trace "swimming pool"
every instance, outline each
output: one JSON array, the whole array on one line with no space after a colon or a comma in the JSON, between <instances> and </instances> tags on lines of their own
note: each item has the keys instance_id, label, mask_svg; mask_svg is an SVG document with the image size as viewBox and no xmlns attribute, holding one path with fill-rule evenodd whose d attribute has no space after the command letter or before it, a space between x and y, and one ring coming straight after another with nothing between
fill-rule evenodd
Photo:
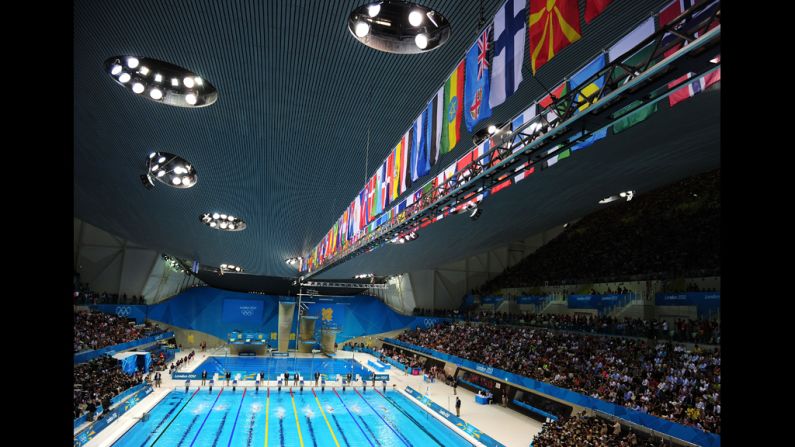
<instances>
[{"instance_id":1,"label":"swimming pool","mask_svg":"<svg viewBox=\"0 0 795 447\"><path fill-rule=\"evenodd\" d=\"M252 446L309 447L455 447L473 445L395 390L380 391L349 388L344 392L327 388L324 392L305 388L302 394L284 389L279 393L274 390L262 390L258 393L248 389L234 392L227 386L222 390L216 387L211 394L205 389L172 391L150 411L148 420L138 422L113 445L117 447L143 447L160 446L179 447L202 446L248 447Z\"/></svg>"},{"instance_id":2,"label":"swimming pool","mask_svg":"<svg viewBox=\"0 0 795 447\"><path fill-rule=\"evenodd\" d=\"M208 357L193 371L200 376L203 371L207 371L210 378L216 372L222 378L227 370L231 372L233 377L240 373L242 380L254 380L256 375L261 371L265 373L267 380L275 380L285 372L289 372L291 376L296 372L309 380L316 371L329 377L339 374L344 375L348 373L359 374L363 377L369 377L372 373L353 359L303 358L241 357Z\"/></svg>"}]
</instances>

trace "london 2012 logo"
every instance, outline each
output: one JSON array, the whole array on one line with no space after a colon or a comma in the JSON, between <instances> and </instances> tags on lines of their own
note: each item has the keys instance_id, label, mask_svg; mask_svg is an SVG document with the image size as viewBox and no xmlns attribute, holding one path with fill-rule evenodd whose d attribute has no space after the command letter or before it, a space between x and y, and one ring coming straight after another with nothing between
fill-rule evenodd
<instances>
[{"instance_id":1,"label":"london 2012 logo","mask_svg":"<svg viewBox=\"0 0 795 447\"><path fill-rule=\"evenodd\" d=\"M131 313L131 307L129 306L117 306L116 309L116 315L120 317L126 317L130 315Z\"/></svg>"}]
</instances>

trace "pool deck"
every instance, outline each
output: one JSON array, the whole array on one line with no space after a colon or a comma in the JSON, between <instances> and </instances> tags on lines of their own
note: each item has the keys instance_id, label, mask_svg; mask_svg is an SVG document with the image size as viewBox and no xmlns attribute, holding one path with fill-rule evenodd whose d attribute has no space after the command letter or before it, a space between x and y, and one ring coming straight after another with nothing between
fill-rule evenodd
<instances>
[{"instance_id":1,"label":"pool deck","mask_svg":"<svg viewBox=\"0 0 795 447\"><path fill-rule=\"evenodd\" d=\"M461 418L508 447L527 447L535 434L540 431L542 423L508 408L504 408L499 405L479 405L475 403L475 393L458 386L457 393L462 402ZM109 447L140 419L142 414L150 410L173 389L184 387L184 380L171 380L167 372L163 376L162 386L148 396L91 440L85 447ZM441 382L430 384L424 382L421 376L410 376L393 368L384 372L390 375L389 387L395 383L397 389L402 390L409 386L421 393L429 395L432 400L454 414L455 397L452 388ZM182 372L191 372L203 362L207 356L215 355L224 356L223 351L211 350L205 353L196 352L192 361L181 369ZM375 371L367 365L367 360L376 360L372 355L359 352L338 351L336 359L356 358L367 370ZM254 386L254 381L242 381L241 386ZM177 353L175 360L187 356L188 352ZM191 389L195 389L196 385L201 384L200 380L192 380ZM298 354L298 358L311 358L312 354ZM270 382L275 386L275 381Z\"/></svg>"}]
</instances>

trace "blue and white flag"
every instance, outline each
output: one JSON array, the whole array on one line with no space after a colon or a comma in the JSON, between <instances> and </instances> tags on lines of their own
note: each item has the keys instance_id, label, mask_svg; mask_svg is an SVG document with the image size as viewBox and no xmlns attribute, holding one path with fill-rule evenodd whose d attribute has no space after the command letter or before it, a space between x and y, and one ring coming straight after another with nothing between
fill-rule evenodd
<instances>
[{"instance_id":1,"label":"blue and white flag","mask_svg":"<svg viewBox=\"0 0 795 447\"><path fill-rule=\"evenodd\" d=\"M489 26L480 35L475 43L469 50L466 57L465 68L464 102L463 113L468 131L472 132L477 123L491 116L492 112L489 103L489 86L490 82L488 54L489 50L489 37L491 26Z\"/></svg>"},{"instance_id":2,"label":"blue and white flag","mask_svg":"<svg viewBox=\"0 0 795 447\"><path fill-rule=\"evenodd\" d=\"M501 104L510 96L515 93L523 79L522 74L523 59L525 50L525 42L527 17L526 0L507 0L505 4L499 9L494 18L493 24L494 30L494 54L491 69L491 80L489 102L489 106L493 108Z\"/></svg>"}]
</instances>

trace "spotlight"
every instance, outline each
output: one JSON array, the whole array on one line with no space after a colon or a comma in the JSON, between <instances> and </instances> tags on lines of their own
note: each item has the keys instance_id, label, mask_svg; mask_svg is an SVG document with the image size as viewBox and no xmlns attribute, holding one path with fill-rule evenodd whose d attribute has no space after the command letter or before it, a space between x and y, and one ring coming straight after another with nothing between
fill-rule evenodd
<instances>
[{"instance_id":1,"label":"spotlight","mask_svg":"<svg viewBox=\"0 0 795 447\"><path fill-rule=\"evenodd\" d=\"M192 93L189 93L185 95L185 100L188 104L193 105L195 105L197 101L197 99L196 95Z\"/></svg>"},{"instance_id":2,"label":"spotlight","mask_svg":"<svg viewBox=\"0 0 795 447\"><path fill-rule=\"evenodd\" d=\"M419 11L413 10L415 11L411 11L408 17L409 22L412 26L417 27L421 25L423 20L423 15Z\"/></svg>"},{"instance_id":3,"label":"spotlight","mask_svg":"<svg viewBox=\"0 0 795 447\"><path fill-rule=\"evenodd\" d=\"M150 97L156 100L162 99L163 95L162 91L156 88L155 88L150 91Z\"/></svg>"},{"instance_id":4,"label":"spotlight","mask_svg":"<svg viewBox=\"0 0 795 447\"><path fill-rule=\"evenodd\" d=\"M139 177L144 187L149 190L153 189L154 185L153 181L152 180L148 174L143 174Z\"/></svg>"},{"instance_id":5,"label":"spotlight","mask_svg":"<svg viewBox=\"0 0 795 447\"><path fill-rule=\"evenodd\" d=\"M201 78L197 76L197 77L194 78L194 81L196 85L201 86L203 85L203 81L202 78Z\"/></svg>"},{"instance_id":6,"label":"spotlight","mask_svg":"<svg viewBox=\"0 0 795 447\"><path fill-rule=\"evenodd\" d=\"M156 74L154 78L156 82L161 83L163 79L162 75L158 73L159 74Z\"/></svg>"},{"instance_id":7,"label":"spotlight","mask_svg":"<svg viewBox=\"0 0 795 447\"><path fill-rule=\"evenodd\" d=\"M111 74L113 75L117 75L121 72L122 68L120 65L116 64L114 64L111 69Z\"/></svg>"},{"instance_id":8,"label":"spotlight","mask_svg":"<svg viewBox=\"0 0 795 447\"><path fill-rule=\"evenodd\" d=\"M176 176L172 178L172 184L176 185L180 185L182 180L181 179L180 177Z\"/></svg>"},{"instance_id":9,"label":"spotlight","mask_svg":"<svg viewBox=\"0 0 795 447\"><path fill-rule=\"evenodd\" d=\"M497 128L496 126L492 124L493 125L488 126L487 130L488 134L492 135L496 133L497 132Z\"/></svg>"},{"instance_id":10,"label":"spotlight","mask_svg":"<svg viewBox=\"0 0 795 447\"><path fill-rule=\"evenodd\" d=\"M141 66L140 70L139 71L142 75L146 76L149 72L150 70L145 66Z\"/></svg>"},{"instance_id":11,"label":"spotlight","mask_svg":"<svg viewBox=\"0 0 795 447\"><path fill-rule=\"evenodd\" d=\"M470 219L474 221L478 219L482 213L482 209L475 207L473 211L469 214Z\"/></svg>"},{"instance_id":12,"label":"spotlight","mask_svg":"<svg viewBox=\"0 0 795 447\"><path fill-rule=\"evenodd\" d=\"M131 78L131 76L127 73L122 73L119 77L119 81L123 83L127 83Z\"/></svg>"},{"instance_id":13,"label":"spotlight","mask_svg":"<svg viewBox=\"0 0 795 447\"><path fill-rule=\"evenodd\" d=\"M418 48L423 49L427 48L428 42L427 36L424 34L418 34L415 38L415 44L416 44Z\"/></svg>"},{"instance_id":14,"label":"spotlight","mask_svg":"<svg viewBox=\"0 0 795 447\"><path fill-rule=\"evenodd\" d=\"M127 60L127 64L129 68L133 69L137 67L139 65L139 61L137 58L133 57L129 57Z\"/></svg>"},{"instance_id":15,"label":"spotlight","mask_svg":"<svg viewBox=\"0 0 795 447\"><path fill-rule=\"evenodd\" d=\"M136 82L135 84L134 82L132 89L134 93L139 94L143 92L145 88L144 87L142 83Z\"/></svg>"},{"instance_id":16,"label":"spotlight","mask_svg":"<svg viewBox=\"0 0 795 447\"><path fill-rule=\"evenodd\" d=\"M381 8L380 4L372 4L367 7L367 9L369 17L376 17L380 11Z\"/></svg>"},{"instance_id":17,"label":"spotlight","mask_svg":"<svg viewBox=\"0 0 795 447\"><path fill-rule=\"evenodd\" d=\"M193 78L189 77L185 77L183 80L183 84L188 88L193 88L194 86L194 82Z\"/></svg>"},{"instance_id":18,"label":"spotlight","mask_svg":"<svg viewBox=\"0 0 795 447\"><path fill-rule=\"evenodd\" d=\"M174 87L178 87L179 85L179 80L176 78L172 78L171 83L172 86Z\"/></svg>"},{"instance_id":19,"label":"spotlight","mask_svg":"<svg viewBox=\"0 0 795 447\"><path fill-rule=\"evenodd\" d=\"M369 32L369 26L367 23L363 22L358 22L355 26L355 32L357 36L361 38L366 36Z\"/></svg>"}]
</instances>

